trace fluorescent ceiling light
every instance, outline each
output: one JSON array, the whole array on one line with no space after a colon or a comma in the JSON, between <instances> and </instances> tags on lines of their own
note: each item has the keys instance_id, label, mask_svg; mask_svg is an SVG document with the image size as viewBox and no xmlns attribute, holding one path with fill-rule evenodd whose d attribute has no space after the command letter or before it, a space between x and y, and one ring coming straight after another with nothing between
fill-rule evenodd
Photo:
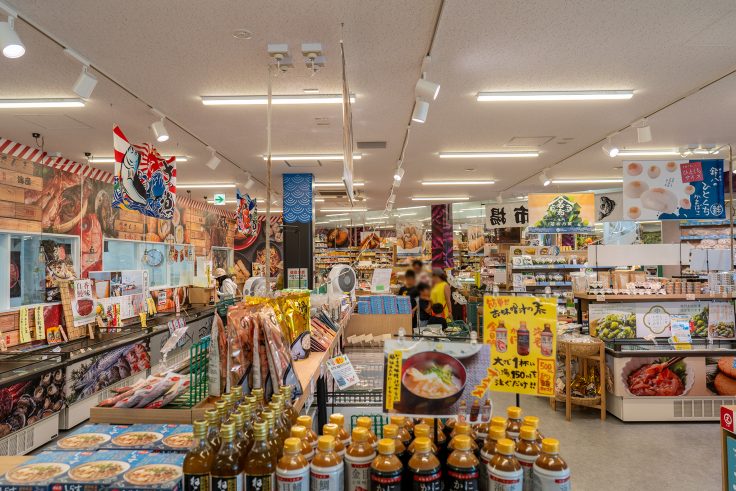
<instances>
[{"instance_id":1,"label":"fluorescent ceiling light","mask_svg":"<svg viewBox=\"0 0 736 491\"><path fill-rule=\"evenodd\" d=\"M237 200L227 200L227 199L223 202L220 203L229 204L233 204L237 202ZM208 200L207 202L211 204L215 204L215 201L213 200Z\"/></svg>"},{"instance_id":2,"label":"fluorescent ceiling light","mask_svg":"<svg viewBox=\"0 0 736 491\"><path fill-rule=\"evenodd\" d=\"M207 183L197 184L198 183L186 184L181 184L177 183L177 188L192 189L197 189L220 188L235 188L236 184Z\"/></svg>"},{"instance_id":3,"label":"fluorescent ceiling light","mask_svg":"<svg viewBox=\"0 0 736 491\"><path fill-rule=\"evenodd\" d=\"M302 95L282 95L272 96L272 105L292 105L315 104L342 104L344 97L340 94L306 94ZM201 98L203 105L213 106L220 105L266 105L268 101L268 96L202 96ZM355 103L355 95L350 95L350 103Z\"/></svg>"},{"instance_id":4,"label":"fluorescent ceiling light","mask_svg":"<svg viewBox=\"0 0 736 491\"><path fill-rule=\"evenodd\" d=\"M314 160L337 161L343 161L345 155L341 153L339 154L288 154L272 155L270 160L287 161L305 161ZM359 160L363 157L361 153L356 153L352 155L354 160ZM262 155L263 160L267 160L267 155Z\"/></svg>"},{"instance_id":5,"label":"fluorescent ceiling light","mask_svg":"<svg viewBox=\"0 0 736 491\"><path fill-rule=\"evenodd\" d=\"M410 213L399 213L395 216L400 217L411 216L415 216L419 213L417 212L414 212Z\"/></svg>"},{"instance_id":6,"label":"fluorescent ceiling light","mask_svg":"<svg viewBox=\"0 0 736 491\"><path fill-rule=\"evenodd\" d=\"M678 149L641 149L639 150L633 149L629 150L619 150L618 155L620 157L647 156L679 156L680 153Z\"/></svg>"},{"instance_id":7,"label":"fluorescent ceiling light","mask_svg":"<svg viewBox=\"0 0 736 491\"><path fill-rule=\"evenodd\" d=\"M349 213L332 213L334 214L329 214L323 215L329 217L345 216L349 216L351 214Z\"/></svg>"},{"instance_id":8,"label":"fluorescent ceiling light","mask_svg":"<svg viewBox=\"0 0 736 491\"><path fill-rule=\"evenodd\" d=\"M604 178L600 179L553 179L551 184L586 184L590 183L593 184L616 183L622 183L624 179L620 178Z\"/></svg>"},{"instance_id":9,"label":"fluorescent ceiling light","mask_svg":"<svg viewBox=\"0 0 736 491\"><path fill-rule=\"evenodd\" d=\"M397 211L405 210L418 209L422 209L427 207L425 206L414 206L412 207L407 207L397 208Z\"/></svg>"},{"instance_id":10,"label":"fluorescent ceiling light","mask_svg":"<svg viewBox=\"0 0 736 491\"><path fill-rule=\"evenodd\" d=\"M326 201L322 198L314 198L313 201L316 202L323 202Z\"/></svg>"},{"instance_id":11,"label":"fluorescent ceiling light","mask_svg":"<svg viewBox=\"0 0 736 491\"><path fill-rule=\"evenodd\" d=\"M470 198L466 196L456 196L452 197L442 196L438 196L436 197L412 197L411 200L414 201L466 201Z\"/></svg>"},{"instance_id":12,"label":"fluorescent ceiling light","mask_svg":"<svg viewBox=\"0 0 736 491\"><path fill-rule=\"evenodd\" d=\"M337 187L344 186L344 183L340 181L341 182L315 182L313 183L313 187ZM354 182L353 185L355 187L363 187L365 183L363 182Z\"/></svg>"},{"instance_id":13,"label":"fluorescent ceiling light","mask_svg":"<svg viewBox=\"0 0 736 491\"><path fill-rule=\"evenodd\" d=\"M368 208L322 208L318 211L323 212L337 212L335 213L344 212L366 212Z\"/></svg>"},{"instance_id":14,"label":"fluorescent ceiling light","mask_svg":"<svg viewBox=\"0 0 736 491\"><path fill-rule=\"evenodd\" d=\"M519 151L517 152L439 152L439 158L507 158L530 157L539 157L539 151Z\"/></svg>"},{"instance_id":15,"label":"fluorescent ceiling light","mask_svg":"<svg viewBox=\"0 0 736 491\"><path fill-rule=\"evenodd\" d=\"M382 220L378 220L366 221L363 223L367 224L374 224L385 223L385 219L380 219Z\"/></svg>"},{"instance_id":16,"label":"fluorescent ceiling light","mask_svg":"<svg viewBox=\"0 0 736 491\"><path fill-rule=\"evenodd\" d=\"M114 157L93 157L88 160L88 162L93 163L114 163L115 161ZM176 163L188 162L188 156L175 156ZM170 157L164 156L163 158L166 159Z\"/></svg>"},{"instance_id":17,"label":"fluorescent ceiling light","mask_svg":"<svg viewBox=\"0 0 736 491\"><path fill-rule=\"evenodd\" d=\"M591 100L614 100L631 99L633 96L633 90L585 90L581 91L520 91L498 92L479 92L477 96L477 101L481 102L496 101L568 101Z\"/></svg>"},{"instance_id":18,"label":"fluorescent ceiling light","mask_svg":"<svg viewBox=\"0 0 736 491\"><path fill-rule=\"evenodd\" d=\"M491 185L496 182L492 180L477 180L455 181L450 180L448 181L422 181L421 184L425 186L453 185Z\"/></svg>"},{"instance_id":19,"label":"fluorescent ceiling light","mask_svg":"<svg viewBox=\"0 0 736 491\"><path fill-rule=\"evenodd\" d=\"M0 99L0 108L58 108L81 107L85 106L84 100L77 98L59 98L57 99Z\"/></svg>"},{"instance_id":20,"label":"fluorescent ceiling light","mask_svg":"<svg viewBox=\"0 0 736 491\"><path fill-rule=\"evenodd\" d=\"M477 211L485 209L482 207L473 207L471 208L465 208L457 210L453 210L453 212L458 212L456 213L471 211Z\"/></svg>"}]
</instances>

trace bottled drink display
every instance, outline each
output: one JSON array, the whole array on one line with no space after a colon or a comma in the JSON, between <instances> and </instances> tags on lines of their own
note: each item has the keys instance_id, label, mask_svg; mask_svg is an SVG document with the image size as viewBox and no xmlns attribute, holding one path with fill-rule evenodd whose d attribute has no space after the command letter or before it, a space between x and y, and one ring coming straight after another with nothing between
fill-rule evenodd
<instances>
[{"instance_id":1,"label":"bottled drink display","mask_svg":"<svg viewBox=\"0 0 736 491\"><path fill-rule=\"evenodd\" d=\"M343 460L345 455L346 449L342 441L339 437L339 429L337 425L333 423L328 423L323 426L323 435L333 436L335 440L334 446L334 450Z\"/></svg>"},{"instance_id":2,"label":"bottled drink display","mask_svg":"<svg viewBox=\"0 0 736 491\"><path fill-rule=\"evenodd\" d=\"M343 414L339 413L332 413L329 418L329 422L337 425L339 429L339 437L343 444L346 449L350 446L351 440L350 434L345 430L345 418Z\"/></svg>"},{"instance_id":3,"label":"bottled drink display","mask_svg":"<svg viewBox=\"0 0 736 491\"><path fill-rule=\"evenodd\" d=\"M310 485L310 465L304 457L302 453L302 443L298 438L290 437L284 441L284 455L279 461L276 468L276 482L278 491L309 491Z\"/></svg>"},{"instance_id":4,"label":"bottled drink display","mask_svg":"<svg viewBox=\"0 0 736 491\"><path fill-rule=\"evenodd\" d=\"M394 440L395 444L395 453L404 466L407 464L410 456L411 455L399 436L400 430L396 424L389 424L383 426L383 437Z\"/></svg>"},{"instance_id":5,"label":"bottled drink display","mask_svg":"<svg viewBox=\"0 0 736 491\"><path fill-rule=\"evenodd\" d=\"M504 438L496 442L495 449L496 453L491 460L488 468L490 480L490 490L495 491L522 491L523 471L521 466L515 456L515 444L512 439Z\"/></svg>"},{"instance_id":6,"label":"bottled drink display","mask_svg":"<svg viewBox=\"0 0 736 491\"><path fill-rule=\"evenodd\" d=\"M207 431L208 427L206 421L199 420L194 422L193 427L193 446L186 455L183 463L184 483L184 491L210 491L210 471L215 457L214 452L207 439Z\"/></svg>"},{"instance_id":7,"label":"bottled drink display","mask_svg":"<svg viewBox=\"0 0 736 491\"><path fill-rule=\"evenodd\" d=\"M532 484L533 466L540 454L540 450L536 442L536 429L530 426L522 426L520 433L520 438L516 445L515 455L523 470L523 491L532 491Z\"/></svg>"},{"instance_id":8,"label":"bottled drink display","mask_svg":"<svg viewBox=\"0 0 736 491\"><path fill-rule=\"evenodd\" d=\"M454 439L454 448L448 457L446 465L447 471L447 476L446 481L448 490L459 491L477 491L478 487L479 468L479 461L473 452L472 445L476 442L467 434L458 434ZM459 424L455 427L458 428Z\"/></svg>"},{"instance_id":9,"label":"bottled drink display","mask_svg":"<svg viewBox=\"0 0 736 491\"><path fill-rule=\"evenodd\" d=\"M506 436L505 424L502 420L501 424L492 425L487 436L483 447L480 453L479 484L479 489L482 491L487 491L491 489L489 481L489 473L488 468L490 461L495 454L496 453L495 448L498 441L507 437Z\"/></svg>"},{"instance_id":10,"label":"bottled drink display","mask_svg":"<svg viewBox=\"0 0 736 491\"><path fill-rule=\"evenodd\" d=\"M223 423L220 430L221 445L214 459L211 472L211 486L213 490L226 491L241 491L243 488L243 468L240 459L240 452L236 447L234 442L235 430L233 423Z\"/></svg>"},{"instance_id":11,"label":"bottled drink display","mask_svg":"<svg viewBox=\"0 0 736 491\"><path fill-rule=\"evenodd\" d=\"M559 443L556 439L550 438L545 438L542 442L542 448L540 456L536 461L533 467L533 489L541 491L568 491L571 489L570 476L570 471L566 463L559 455Z\"/></svg>"},{"instance_id":12,"label":"bottled drink display","mask_svg":"<svg viewBox=\"0 0 736 491\"><path fill-rule=\"evenodd\" d=\"M388 438L384 438L378 441L378 454L371 464L370 471L370 491L401 491L403 467L401 462L395 454L395 443L393 439Z\"/></svg>"},{"instance_id":13,"label":"bottled drink display","mask_svg":"<svg viewBox=\"0 0 736 491\"><path fill-rule=\"evenodd\" d=\"M434 443L433 438L430 434L430 427L424 423L415 425L414 429L415 439L411 443L408 448L409 453L412 454L414 453L416 440L423 437L428 439L430 441L431 445L432 452L436 455L438 454L438 446Z\"/></svg>"},{"instance_id":14,"label":"bottled drink display","mask_svg":"<svg viewBox=\"0 0 736 491\"><path fill-rule=\"evenodd\" d=\"M318 444L316 453L310 465L310 485L312 490L327 491L344 491L344 468L343 461L340 457L334 450L335 444L335 437L328 435L323 435L318 438Z\"/></svg>"},{"instance_id":15,"label":"bottled drink display","mask_svg":"<svg viewBox=\"0 0 736 491\"><path fill-rule=\"evenodd\" d=\"M297 424L305 427L307 433L306 437L308 441L315 451L317 447L317 436L313 430L312 421L312 417L307 415L302 415L297 418Z\"/></svg>"},{"instance_id":16,"label":"bottled drink display","mask_svg":"<svg viewBox=\"0 0 736 491\"><path fill-rule=\"evenodd\" d=\"M302 454L308 462L312 462L311 461L314 455L314 450L309 442L306 437L307 431L305 427L300 425L296 425L291 427L290 437L296 438L300 440L301 450Z\"/></svg>"},{"instance_id":17,"label":"bottled drink display","mask_svg":"<svg viewBox=\"0 0 736 491\"><path fill-rule=\"evenodd\" d=\"M522 426L530 426L535 430L536 434L536 441L537 445L541 451L543 437L539 431L539 418L535 416L525 416L522 421Z\"/></svg>"},{"instance_id":18,"label":"bottled drink display","mask_svg":"<svg viewBox=\"0 0 736 491\"><path fill-rule=\"evenodd\" d=\"M372 447L376 450L377 446L378 439L373 430L373 423L371 418L364 416L360 416L362 417L357 418L356 424L360 427L366 428L368 432L368 440Z\"/></svg>"},{"instance_id":19,"label":"bottled drink display","mask_svg":"<svg viewBox=\"0 0 736 491\"><path fill-rule=\"evenodd\" d=\"M208 427L207 439L211 447L215 453L219 450L221 441L220 434L219 416L216 409L210 409L205 411L205 417Z\"/></svg>"},{"instance_id":20,"label":"bottled drink display","mask_svg":"<svg viewBox=\"0 0 736 491\"><path fill-rule=\"evenodd\" d=\"M402 416L390 416L390 423L396 425L398 430L398 436L403 443L406 448L411 443L412 437L408 430L406 428L406 418Z\"/></svg>"},{"instance_id":21,"label":"bottled drink display","mask_svg":"<svg viewBox=\"0 0 736 491\"><path fill-rule=\"evenodd\" d=\"M472 430L470 424L466 422L458 422L455 426L452 434L452 438L448 444L448 453L453 451L456 447L456 440L457 436L465 435L469 437L470 439L471 450L478 456L479 454L479 448L472 434Z\"/></svg>"},{"instance_id":22,"label":"bottled drink display","mask_svg":"<svg viewBox=\"0 0 736 491\"><path fill-rule=\"evenodd\" d=\"M362 427L355 427L352 432L351 444L346 451L345 460L345 491L364 491L368 489L370 481L370 467L376 453L369 441L369 435L367 429Z\"/></svg>"},{"instance_id":23,"label":"bottled drink display","mask_svg":"<svg viewBox=\"0 0 736 491\"><path fill-rule=\"evenodd\" d=\"M521 418L522 411L521 408L514 406L509 406L507 409L507 418L508 416L506 427L507 437L515 442L518 441L522 421Z\"/></svg>"},{"instance_id":24,"label":"bottled drink display","mask_svg":"<svg viewBox=\"0 0 736 491\"><path fill-rule=\"evenodd\" d=\"M442 487L442 474L440 462L432 451L432 442L426 437L417 437L412 443L414 446L414 453L410 458L408 464L411 487L404 487L413 491L441 491Z\"/></svg>"},{"instance_id":25,"label":"bottled drink display","mask_svg":"<svg viewBox=\"0 0 736 491\"><path fill-rule=\"evenodd\" d=\"M275 452L272 452L267 439L267 423L263 422L256 422L254 425L254 442L250 452L247 458L244 470L245 474L245 487L246 491L271 491L274 487L275 473L276 463Z\"/></svg>"}]
</instances>

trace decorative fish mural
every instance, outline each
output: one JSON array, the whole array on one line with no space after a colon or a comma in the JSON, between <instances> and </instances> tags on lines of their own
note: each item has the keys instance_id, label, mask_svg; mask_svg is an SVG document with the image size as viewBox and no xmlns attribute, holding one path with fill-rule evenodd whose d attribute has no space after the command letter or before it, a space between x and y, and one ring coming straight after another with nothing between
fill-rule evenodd
<instances>
[{"instance_id":1,"label":"decorative fish mural","mask_svg":"<svg viewBox=\"0 0 736 491\"><path fill-rule=\"evenodd\" d=\"M118 125L113 126L113 137L115 160L112 207L137 211L147 216L163 219L173 219L176 203L176 170L175 157L163 158L156 148L149 144L145 143L141 145L131 144Z\"/></svg>"},{"instance_id":2,"label":"decorative fish mural","mask_svg":"<svg viewBox=\"0 0 736 491\"><path fill-rule=\"evenodd\" d=\"M255 236L258 232L258 217L256 200L251 198L248 194L242 195L237 188L236 193L237 206L236 217L237 231L246 236Z\"/></svg>"}]
</instances>

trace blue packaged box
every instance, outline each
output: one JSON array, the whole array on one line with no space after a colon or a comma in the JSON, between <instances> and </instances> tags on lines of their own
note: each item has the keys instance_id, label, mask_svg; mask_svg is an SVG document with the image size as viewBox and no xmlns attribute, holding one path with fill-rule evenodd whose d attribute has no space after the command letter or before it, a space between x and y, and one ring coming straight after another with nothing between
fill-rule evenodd
<instances>
[{"instance_id":1,"label":"blue packaged box","mask_svg":"<svg viewBox=\"0 0 736 491\"><path fill-rule=\"evenodd\" d=\"M107 487L107 491L137 491L148 490L177 491L183 488L183 463L185 455L181 453L166 453L141 451L138 459L133 463L128 471L120 475Z\"/></svg>"},{"instance_id":2,"label":"blue packaged box","mask_svg":"<svg viewBox=\"0 0 736 491\"><path fill-rule=\"evenodd\" d=\"M183 452L187 452L193 443L193 433L191 425L181 424L135 424L126 428L102 444L100 448L115 450L149 450Z\"/></svg>"},{"instance_id":3,"label":"blue packaged box","mask_svg":"<svg viewBox=\"0 0 736 491\"><path fill-rule=\"evenodd\" d=\"M368 301L358 301L357 305L358 307L358 313L361 314L369 314L371 313L371 309L370 302Z\"/></svg>"},{"instance_id":4,"label":"blue packaged box","mask_svg":"<svg viewBox=\"0 0 736 491\"><path fill-rule=\"evenodd\" d=\"M385 314L393 314L397 313L396 301L396 297L392 295L382 295L383 305L383 310Z\"/></svg>"},{"instance_id":5,"label":"blue packaged box","mask_svg":"<svg viewBox=\"0 0 736 491\"><path fill-rule=\"evenodd\" d=\"M151 452L147 451L130 451L99 450L91 452L86 452L86 456L70 466L67 472L50 479L49 489L55 491L102 491L107 489L133 469Z\"/></svg>"},{"instance_id":6,"label":"blue packaged box","mask_svg":"<svg viewBox=\"0 0 736 491\"><path fill-rule=\"evenodd\" d=\"M101 448L105 448L112 438L123 432L128 430L129 425L88 424L76 429L63 438L60 438L48 446L46 450L72 451L93 450Z\"/></svg>"},{"instance_id":7,"label":"blue packaged box","mask_svg":"<svg viewBox=\"0 0 736 491\"><path fill-rule=\"evenodd\" d=\"M411 314L411 299L407 296L400 296L396 298L397 309L399 314Z\"/></svg>"},{"instance_id":8,"label":"blue packaged box","mask_svg":"<svg viewBox=\"0 0 736 491\"><path fill-rule=\"evenodd\" d=\"M371 296L370 299L371 310L371 314L383 314L383 302L381 296Z\"/></svg>"},{"instance_id":9,"label":"blue packaged box","mask_svg":"<svg viewBox=\"0 0 736 491\"><path fill-rule=\"evenodd\" d=\"M13 468L0 477L0 491L49 491L51 482L65 476L72 467L90 456L93 452L46 451L39 454L24 463Z\"/></svg>"}]
</instances>

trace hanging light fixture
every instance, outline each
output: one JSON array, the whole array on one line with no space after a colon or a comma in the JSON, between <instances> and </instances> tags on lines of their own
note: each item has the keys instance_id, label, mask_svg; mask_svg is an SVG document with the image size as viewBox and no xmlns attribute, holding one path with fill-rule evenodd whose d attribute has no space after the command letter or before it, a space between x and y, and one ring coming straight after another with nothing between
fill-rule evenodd
<instances>
[{"instance_id":1,"label":"hanging light fixture","mask_svg":"<svg viewBox=\"0 0 736 491\"><path fill-rule=\"evenodd\" d=\"M540 173L539 178L541 184L545 187L550 185L551 183L551 179L549 178L545 169Z\"/></svg>"},{"instance_id":2,"label":"hanging light fixture","mask_svg":"<svg viewBox=\"0 0 736 491\"><path fill-rule=\"evenodd\" d=\"M15 22L17 18L17 13L4 3L0 1L0 9L8 13L8 17L6 22L0 22L0 47L4 56L7 58L13 59L22 57L25 53L25 47L20 38L15 30Z\"/></svg>"},{"instance_id":3,"label":"hanging light fixture","mask_svg":"<svg viewBox=\"0 0 736 491\"><path fill-rule=\"evenodd\" d=\"M96 77L89 73L89 68L91 64L88 60L75 51L68 48L65 48L64 53L78 61L82 64L82 70L73 87L73 91L79 96L84 99L89 99L98 82Z\"/></svg>"},{"instance_id":4,"label":"hanging light fixture","mask_svg":"<svg viewBox=\"0 0 736 491\"><path fill-rule=\"evenodd\" d=\"M636 129L637 133L637 137L638 143L646 143L652 140L651 128L649 123L647 119L643 118L634 125Z\"/></svg>"},{"instance_id":5,"label":"hanging light fixture","mask_svg":"<svg viewBox=\"0 0 736 491\"><path fill-rule=\"evenodd\" d=\"M428 80L424 78L420 78L417 82L415 86L415 93L416 97L421 98L427 101L431 101L436 100L440 89L440 84L435 83Z\"/></svg>"},{"instance_id":6,"label":"hanging light fixture","mask_svg":"<svg viewBox=\"0 0 736 491\"><path fill-rule=\"evenodd\" d=\"M610 137L607 137L607 143L602 146L602 149L609 157L613 158L617 156L619 152L619 148L617 146L612 143L612 137L608 136Z\"/></svg>"},{"instance_id":7,"label":"hanging light fixture","mask_svg":"<svg viewBox=\"0 0 736 491\"><path fill-rule=\"evenodd\" d=\"M221 161L221 159L217 157L216 151L215 149L211 147L207 147L211 154L211 157L205 165L210 169L214 171L220 165Z\"/></svg>"},{"instance_id":8,"label":"hanging light fixture","mask_svg":"<svg viewBox=\"0 0 736 491\"><path fill-rule=\"evenodd\" d=\"M403 167L398 167L395 172L394 177L394 181L401 181L404 175L404 171Z\"/></svg>"},{"instance_id":9,"label":"hanging light fixture","mask_svg":"<svg viewBox=\"0 0 736 491\"><path fill-rule=\"evenodd\" d=\"M250 172L246 172L246 180L244 186L246 190L250 190L254 185L255 183Z\"/></svg>"},{"instance_id":10,"label":"hanging light fixture","mask_svg":"<svg viewBox=\"0 0 736 491\"><path fill-rule=\"evenodd\" d=\"M420 99L417 99L414 108L412 116L412 121L419 123L424 123L427 119L429 107L429 103Z\"/></svg>"},{"instance_id":11,"label":"hanging light fixture","mask_svg":"<svg viewBox=\"0 0 736 491\"><path fill-rule=\"evenodd\" d=\"M169 140L169 135L165 127L164 120L165 122L165 115L161 112L155 108L151 108L150 112L156 116L161 119L151 124L151 128L157 141L160 142L164 142Z\"/></svg>"}]
</instances>

